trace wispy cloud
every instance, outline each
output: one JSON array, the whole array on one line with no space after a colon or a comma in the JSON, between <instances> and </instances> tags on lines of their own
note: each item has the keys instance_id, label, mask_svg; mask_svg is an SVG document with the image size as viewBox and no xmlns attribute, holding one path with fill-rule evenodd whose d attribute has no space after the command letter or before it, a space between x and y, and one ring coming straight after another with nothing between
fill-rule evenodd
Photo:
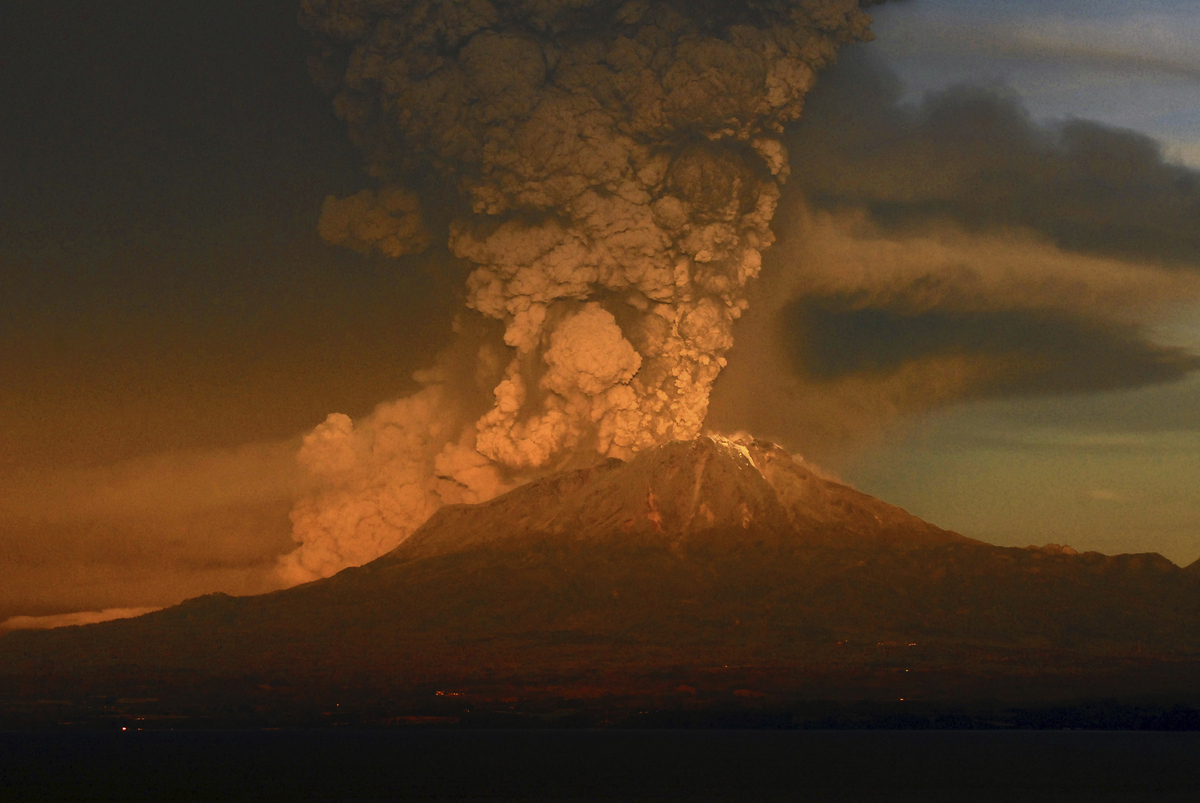
<instances>
[{"instance_id":1,"label":"wispy cloud","mask_svg":"<svg viewBox=\"0 0 1200 803\"><path fill-rule=\"evenodd\" d=\"M0 623L0 633L13 630L32 629L52 629L62 627L91 624L140 616L161 609L153 607L138 607L134 608L112 608L99 611L89 611L43 616L13 616Z\"/></svg>"},{"instance_id":2,"label":"wispy cloud","mask_svg":"<svg viewBox=\"0 0 1200 803\"><path fill-rule=\"evenodd\" d=\"M1088 452L1193 453L1200 449L1200 431L1189 430L1148 432L1092 431L1058 427L1030 427L1019 429L977 429L969 439L980 446L1012 450L1044 450L1058 452ZM1088 491L1089 498L1098 500L1115 498L1103 495L1109 491Z\"/></svg>"},{"instance_id":3,"label":"wispy cloud","mask_svg":"<svg viewBox=\"0 0 1200 803\"><path fill-rule=\"evenodd\" d=\"M982 9L961 10L951 9L894 19L888 37L881 39L880 49L894 56L968 53L977 57L1048 60L1105 70L1158 73L1200 81L1200 54L1194 45L1200 35L1200 10L1182 10L1176 13L1127 14L1096 18L1075 18L1055 13L1051 7L1041 13L1034 12L1017 20L999 18Z\"/></svg>"}]
</instances>

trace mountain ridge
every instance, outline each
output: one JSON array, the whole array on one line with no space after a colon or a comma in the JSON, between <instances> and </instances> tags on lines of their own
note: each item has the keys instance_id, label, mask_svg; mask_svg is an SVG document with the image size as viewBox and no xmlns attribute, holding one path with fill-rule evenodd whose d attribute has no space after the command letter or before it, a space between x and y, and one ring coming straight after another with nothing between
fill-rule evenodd
<instances>
[{"instance_id":1,"label":"mountain ridge","mask_svg":"<svg viewBox=\"0 0 1200 803\"><path fill-rule=\"evenodd\" d=\"M1060 549L997 547L951 533L818 474L771 443L702 438L547 477L480 505L444 508L395 550L368 564L289 589L253 597L210 595L134 619L0 637L0 673L19 700L137 688L125 697L178 699L234 684L250 700L283 688L359 690L415 703L448 686L486 706L504 700L589 699L596 705L642 706L677 687L752 689L776 699L800 694L852 700L884 694L932 699L1016 695L1051 697L1126 688L1192 690L1200 660L1200 574L1153 554L1111 556Z\"/></svg>"},{"instance_id":2,"label":"mountain ridge","mask_svg":"<svg viewBox=\"0 0 1200 803\"><path fill-rule=\"evenodd\" d=\"M634 541L666 540L676 550L689 541L719 531L737 544L739 531L775 541L789 538L808 545L841 545L879 543L908 547L938 544L979 542L929 524L899 508L825 478L775 444L757 440L735 440L709 435L686 441L675 441L637 455L629 462L611 459L592 467L554 474L520 487L492 501L476 505L456 505L443 508L383 559L389 562L418 559L513 537L524 531L579 540L611 540L623 535Z\"/></svg>"}]
</instances>

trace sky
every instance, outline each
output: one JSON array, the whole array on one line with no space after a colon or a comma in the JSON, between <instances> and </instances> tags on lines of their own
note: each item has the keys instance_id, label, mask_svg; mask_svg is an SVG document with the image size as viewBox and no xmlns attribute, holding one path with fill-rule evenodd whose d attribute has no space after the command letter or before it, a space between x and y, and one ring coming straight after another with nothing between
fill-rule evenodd
<instances>
[{"instance_id":1,"label":"sky","mask_svg":"<svg viewBox=\"0 0 1200 803\"><path fill-rule=\"evenodd\" d=\"M1096 121L1109 129L1075 128L1078 154L1123 147L1154 182L1184 182L1169 166L1200 168L1200 12L1188 2L988 3L908 0L872 9L877 40L845 53L843 76L821 84L792 140L793 186L773 224L781 242L766 254L758 317L747 316L714 395L713 425L776 437L860 488L945 527L999 544L1060 543L1108 552L1157 551L1182 564L1200 558L1200 386L1190 354L1200 353L1200 305L1194 284L1196 206L1133 196L1130 201L1048 196L1030 168L1043 140L1072 120ZM288 513L311 480L295 465L301 437L335 411L357 419L418 386L412 377L450 343L467 271L433 254L395 259L332 247L317 232L324 199L368 188L361 155L308 75L309 36L297 26L294 2L16 1L0 13L0 281L0 617L163 605L206 592L253 593L271 588L270 568L293 545ZM914 202L908 189L931 171L888 173L899 193L888 197L876 157L887 147L842 148L836 110L892 108L872 130L892 131L901 168L918 158L923 121L961 121L954 140L931 165L971 164L983 134L966 123L980 107L1032 143L1005 156L1029 177L999 214L971 188ZM978 287L972 295L939 273L949 299L917 308L911 289L921 260L964 266ZM775 399L761 383L787 371L805 375L771 414L747 411L746 394ZM885 264L895 292L872 279L850 284L844 266ZM1130 129L1160 144L1167 168L1140 147L1149 141L1106 134ZM985 88L984 101L938 92L962 83ZM1047 205L1040 219L1022 217L1023 191ZM1153 220L1126 218L1138 203Z\"/></svg>"},{"instance_id":2,"label":"sky","mask_svg":"<svg viewBox=\"0 0 1200 803\"><path fill-rule=\"evenodd\" d=\"M1141 550L1159 551L1184 565L1200 557L1200 453L1197 448L1200 419L1200 383L1194 374L1177 382L1143 388L1038 398L993 399L951 406L911 422L845 472L857 485L935 522L1001 544L1057 542L1108 553ZM873 46L904 82L908 102L954 83L967 82L1013 91L1035 120L1054 121L1078 118L1153 136L1170 161L1200 168L1200 8L1189 2L1001 2L984 4L946 0L919 1L878 9ZM1200 352L1200 306L1184 302L1149 323L1156 342Z\"/></svg>"}]
</instances>

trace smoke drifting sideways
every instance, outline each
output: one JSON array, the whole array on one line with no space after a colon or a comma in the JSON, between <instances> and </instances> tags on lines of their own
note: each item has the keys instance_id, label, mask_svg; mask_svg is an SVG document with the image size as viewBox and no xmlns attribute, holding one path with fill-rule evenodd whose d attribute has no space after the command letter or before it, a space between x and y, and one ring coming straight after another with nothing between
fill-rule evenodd
<instances>
[{"instance_id":1,"label":"smoke drifting sideways","mask_svg":"<svg viewBox=\"0 0 1200 803\"><path fill-rule=\"evenodd\" d=\"M114 608L91 612L78 612L66 614L41 616L14 616L0 622L0 634L12 630L36 630L92 624L120 619L133 618L162 609L155 607L138 607L136 608Z\"/></svg>"},{"instance_id":2,"label":"smoke drifting sideways","mask_svg":"<svg viewBox=\"0 0 1200 803\"><path fill-rule=\"evenodd\" d=\"M304 0L300 20L316 39L312 68L361 151L379 190L326 201L319 229L327 241L397 257L447 242L447 261L470 266L457 340L435 367L416 376L422 388L357 422L335 413L306 437L298 459L318 485L291 512L297 549L280 560L279 575L287 584L311 580L372 558L396 546L441 505L484 500L540 472L606 456L627 458L640 449L699 434L707 416L710 388L726 362L735 322L747 308L747 289L774 238L770 227L789 169L783 128L798 117L818 72L833 62L840 45L869 38L869 19L856 0L509 0L505 2L432 0Z\"/></svg>"},{"instance_id":3,"label":"smoke drifting sideways","mask_svg":"<svg viewBox=\"0 0 1200 803\"><path fill-rule=\"evenodd\" d=\"M1182 379L1200 368L1200 359L1181 348L1156 343L1147 331L1163 317L1200 300L1200 173L1165 161L1152 139L1077 119L1039 125L1005 89L954 87L912 104L902 102L903 86L865 47L847 48L809 97L804 116L785 137L795 172L774 225L781 236L737 332L737 344L711 398L710 427L751 430L836 469L901 421L941 405L964 399L1087 393L1142 387Z\"/></svg>"},{"instance_id":4,"label":"smoke drifting sideways","mask_svg":"<svg viewBox=\"0 0 1200 803\"><path fill-rule=\"evenodd\" d=\"M38 469L0 475L0 630L78 624L131 615L218 590L236 594L264 593L280 587L273 570L278 557L292 545L287 515L309 481L295 461L300 438L232 447L159 453L94 467Z\"/></svg>"}]
</instances>

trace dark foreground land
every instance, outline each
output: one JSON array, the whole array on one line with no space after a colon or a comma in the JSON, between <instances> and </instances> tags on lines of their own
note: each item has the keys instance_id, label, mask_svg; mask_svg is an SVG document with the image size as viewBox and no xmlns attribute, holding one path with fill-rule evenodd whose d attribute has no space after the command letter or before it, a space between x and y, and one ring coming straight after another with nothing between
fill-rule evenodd
<instances>
[{"instance_id":1,"label":"dark foreground land","mask_svg":"<svg viewBox=\"0 0 1200 803\"><path fill-rule=\"evenodd\" d=\"M1021 728L1200 729L1200 654L1188 629L1198 585L1180 569L1161 569L1152 558L1054 555L973 545L953 545L905 552L805 550L739 566L729 557L680 559L663 550L617 559L611 550L480 550L408 563L372 565L288 592L251 598L209 596L136 619L46 632L18 632L0 638L0 727L251 727L316 725L510 727Z\"/></svg>"},{"instance_id":2,"label":"dark foreground land","mask_svg":"<svg viewBox=\"0 0 1200 803\"><path fill-rule=\"evenodd\" d=\"M0 776L9 799L270 800L774 800L901 801L1192 801L1200 784L1200 734L1107 732L693 731L565 731L543 730L440 731L329 729L313 731L209 731L0 734Z\"/></svg>"}]
</instances>

